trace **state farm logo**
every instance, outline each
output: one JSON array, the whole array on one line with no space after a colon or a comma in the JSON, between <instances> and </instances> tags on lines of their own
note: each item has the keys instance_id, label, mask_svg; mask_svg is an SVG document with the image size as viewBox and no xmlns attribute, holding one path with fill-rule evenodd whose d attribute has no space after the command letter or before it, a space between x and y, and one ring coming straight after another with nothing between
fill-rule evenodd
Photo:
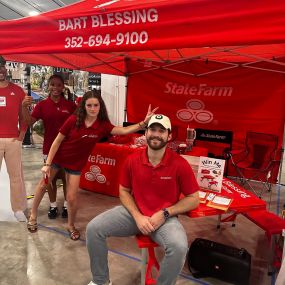
<instances>
[{"instance_id":1,"label":"state farm logo","mask_svg":"<svg viewBox=\"0 0 285 285\"><path fill-rule=\"evenodd\" d=\"M209 123L213 120L214 116L213 115L210 111L206 110L204 110L205 106L205 105L201 100L195 99L191 99L186 102L186 109L181 109L177 111L176 115L178 119L184 122L190 122L194 119L197 123L201 123L204 124Z\"/></svg>"},{"instance_id":2,"label":"state farm logo","mask_svg":"<svg viewBox=\"0 0 285 285\"><path fill-rule=\"evenodd\" d=\"M98 154L96 155L91 155L88 157L88 161L95 164L100 164L104 165L115 166L116 164L116 160L112 158L106 157L101 156L103 155Z\"/></svg>"},{"instance_id":3,"label":"state farm logo","mask_svg":"<svg viewBox=\"0 0 285 285\"><path fill-rule=\"evenodd\" d=\"M85 173L85 179L89 181L94 181L96 180L97 182L102 184L106 182L106 178L102 173L101 175L101 170L98 166L94 165L93 165L91 166L90 167L90 171Z\"/></svg>"},{"instance_id":4,"label":"state farm logo","mask_svg":"<svg viewBox=\"0 0 285 285\"><path fill-rule=\"evenodd\" d=\"M196 96L209 96L214 97L212 96L223 97L228 97L232 96L233 91L233 87L227 86L210 86L204 83L203 83L196 85L185 83L172 82L170 81L171 82L166 82L165 87L164 93L169 94L177 95Z\"/></svg>"}]
</instances>

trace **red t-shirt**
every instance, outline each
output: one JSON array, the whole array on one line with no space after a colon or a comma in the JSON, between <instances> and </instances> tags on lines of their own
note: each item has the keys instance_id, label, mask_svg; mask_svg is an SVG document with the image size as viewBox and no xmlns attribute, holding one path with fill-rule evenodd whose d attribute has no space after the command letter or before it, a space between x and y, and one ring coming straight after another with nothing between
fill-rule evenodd
<instances>
[{"instance_id":1,"label":"red t-shirt","mask_svg":"<svg viewBox=\"0 0 285 285\"><path fill-rule=\"evenodd\" d=\"M120 184L124 187L131 189L133 195L137 206L143 215L149 216L162 209L173 205L177 203L181 193L188 195L200 190L191 167L187 161L168 148L166 148L165 154L160 164L154 167L149 163L146 151L146 149L138 150L127 158L122 168L121 175Z\"/></svg>"},{"instance_id":2,"label":"red t-shirt","mask_svg":"<svg viewBox=\"0 0 285 285\"><path fill-rule=\"evenodd\" d=\"M63 167L73 170L77 171L81 171L85 165L90 154L96 143L104 137L108 136L114 127L110 122L101 122L96 120L93 125L87 128L85 124L78 129L76 127L76 115L71 115L60 129L59 132L65 136L65 138L62 142L53 160L54 163L58 164Z\"/></svg>"},{"instance_id":3,"label":"red t-shirt","mask_svg":"<svg viewBox=\"0 0 285 285\"><path fill-rule=\"evenodd\" d=\"M19 135L19 129L18 122L21 130L26 130L27 126L24 122L22 116L22 102L25 96L24 90L20 87L13 83L9 82L7 86L3 88L0 88L0 138L17 138Z\"/></svg>"},{"instance_id":4,"label":"red t-shirt","mask_svg":"<svg viewBox=\"0 0 285 285\"><path fill-rule=\"evenodd\" d=\"M66 100L64 97L60 98L59 102L56 103L49 97L44 100L38 103L35 107L31 115L31 116L37 120L42 119L45 131L44 131L43 154L48 154L51 146L58 133L60 128L69 116L75 112L76 106L74 102Z\"/></svg>"}]
</instances>

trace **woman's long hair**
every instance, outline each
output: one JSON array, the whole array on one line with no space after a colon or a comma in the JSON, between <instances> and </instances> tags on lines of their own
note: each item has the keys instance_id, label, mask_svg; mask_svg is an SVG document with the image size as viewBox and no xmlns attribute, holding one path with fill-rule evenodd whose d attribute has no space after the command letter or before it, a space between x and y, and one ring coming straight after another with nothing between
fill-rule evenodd
<instances>
[{"instance_id":1,"label":"woman's long hair","mask_svg":"<svg viewBox=\"0 0 285 285\"><path fill-rule=\"evenodd\" d=\"M86 109L86 101L91 98L95 98L99 101L100 107L100 108L97 119L102 122L104 121L108 121L109 122L108 112L107 111L105 103L101 96L101 92L97 90L93 90L85 93L81 101L76 113L77 115L76 127L79 129L82 124L83 124L87 114Z\"/></svg>"}]
</instances>

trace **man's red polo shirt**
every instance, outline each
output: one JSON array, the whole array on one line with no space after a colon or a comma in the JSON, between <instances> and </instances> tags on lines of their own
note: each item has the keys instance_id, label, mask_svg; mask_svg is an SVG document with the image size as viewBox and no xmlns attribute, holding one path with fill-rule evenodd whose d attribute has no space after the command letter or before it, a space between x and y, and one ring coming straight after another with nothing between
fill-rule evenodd
<instances>
[{"instance_id":1,"label":"man's red polo shirt","mask_svg":"<svg viewBox=\"0 0 285 285\"><path fill-rule=\"evenodd\" d=\"M22 101L25 96L24 90L20 87L13 83L9 82L7 86L0 89L0 138L17 138L19 135L19 130L26 130L27 126L24 122L21 115L22 109ZM18 123L20 124L18 127Z\"/></svg>"},{"instance_id":2,"label":"man's red polo shirt","mask_svg":"<svg viewBox=\"0 0 285 285\"><path fill-rule=\"evenodd\" d=\"M191 167L185 159L181 157L171 150L167 148L164 156L160 164L154 167L149 163L146 151L146 149L138 150L127 158L122 168L121 175L120 184L124 187L131 189L136 203L141 213L147 216L151 216L156 212L164 208L168 207L177 203L181 193L188 195L200 190Z\"/></svg>"},{"instance_id":3,"label":"man's red polo shirt","mask_svg":"<svg viewBox=\"0 0 285 285\"><path fill-rule=\"evenodd\" d=\"M104 137L108 136L114 127L110 122L101 122L97 119L93 124L93 125L87 128L85 124L78 129L75 127L76 121L76 115L71 115L60 129L59 132L65 136L65 138L62 142L53 160L53 162L58 164L62 167L77 171L81 171L85 165L90 154L96 143Z\"/></svg>"},{"instance_id":4,"label":"man's red polo shirt","mask_svg":"<svg viewBox=\"0 0 285 285\"><path fill-rule=\"evenodd\" d=\"M56 104L53 100L49 97L44 100L38 103L35 107L31 115L31 116L37 120L42 119L45 131L44 133L43 154L48 154L50 148L59 131L60 128L69 116L74 113L76 107L75 102L69 101L62 97Z\"/></svg>"}]
</instances>

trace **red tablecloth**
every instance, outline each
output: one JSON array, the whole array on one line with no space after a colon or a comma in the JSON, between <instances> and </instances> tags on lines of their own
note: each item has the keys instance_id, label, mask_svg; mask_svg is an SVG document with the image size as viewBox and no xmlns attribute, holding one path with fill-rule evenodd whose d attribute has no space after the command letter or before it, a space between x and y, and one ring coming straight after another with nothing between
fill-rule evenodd
<instances>
[{"instance_id":1,"label":"red tablecloth","mask_svg":"<svg viewBox=\"0 0 285 285\"><path fill-rule=\"evenodd\" d=\"M118 196L119 180L120 171L120 167L127 156L137 150L139 148L134 148L128 145L121 145L106 143L98 143L94 148L82 172L80 182L80 188L90 191L96 192L112 196ZM200 147L193 147L192 151L187 153L188 154L194 156L207 156L207 149Z\"/></svg>"},{"instance_id":2,"label":"red tablecloth","mask_svg":"<svg viewBox=\"0 0 285 285\"><path fill-rule=\"evenodd\" d=\"M224 177L222 187L222 192L218 194L218 195L227 197L233 199L233 200L229 207L228 212L242 213L248 212L253 210L266 209L266 202L260 199L252 193L246 190L237 184L230 180ZM199 217L216 215L225 213L226 212L215 208L209 207L205 204L200 203L198 208L188 213L188 216L193 217Z\"/></svg>"}]
</instances>

